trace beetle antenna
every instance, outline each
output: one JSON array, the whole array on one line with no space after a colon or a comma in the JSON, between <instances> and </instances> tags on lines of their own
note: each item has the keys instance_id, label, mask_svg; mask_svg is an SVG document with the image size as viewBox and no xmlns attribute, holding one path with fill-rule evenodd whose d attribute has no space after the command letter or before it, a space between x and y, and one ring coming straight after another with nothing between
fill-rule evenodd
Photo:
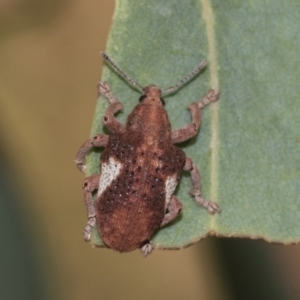
<instances>
[{"instance_id":1,"label":"beetle antenna","mask_svg":"<svg viewBox=\"0 0 300 300\"><path fill-rule=\"evenodd\" d=\"M138 83L132 79L123 71L118 67L115 63L105 52L101 51L100 52L100 53L102 56L115 71L122 77L132 86L137 89L141 92L143 93L143 87Z\"/></svg>"},{"instance_id":2,"label":"beetle antenna","mask_svg":"<svg viewBox=\"0 0 300 300\"><path fill-rule=\"evenodd\" d=\"M173 85L162 91L162 92L164 95L167 94L174 92L182 87L185 83L189 81L199 73L207 64L207 62L206 61L202 61L198 66L198 67L191 72L189 73L178 82L174 85Z\"/></svg>"}]
</instances>

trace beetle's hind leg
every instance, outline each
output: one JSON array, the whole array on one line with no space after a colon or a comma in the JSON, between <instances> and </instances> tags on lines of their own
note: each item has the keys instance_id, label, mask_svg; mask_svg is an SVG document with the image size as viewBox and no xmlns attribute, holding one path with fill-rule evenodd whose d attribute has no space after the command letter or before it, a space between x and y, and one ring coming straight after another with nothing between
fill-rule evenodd
<instances>
[{"instance_id":1,"label":"beetle's hind leg","mask_svg":"<svg viewBox=\"0 0 300 300\"><path fill-rule=\"evenodd\" d=\"M220 213L221 211L219 205L211 201L204 199L201 194L201 179L199 171L195 164L193 163L191 159L187 157L186 162L184 166L184 170L188 171L191 173L191 177L193 186L191 192L190 192L194 197L196 203L206 208L209 213L213 214L217 212Z\"/></svg>"},{"instance_id":2,"label":"beetle's hind leg","mask_svg":"<svg viewBox=\"0 0 300 300\"><path fill-rule=\"evenodd\" d=\"M93 202L93 192L97 190L99 185L100 174L96 174L86 178L83 183L84 196L84 200L86 207L88 220L86 225L84 229L84 235L83 233L84 239L85 241L89 241L91 236L91 231L96 225L96 213L95 206Z\"/></svg>"},{"instance_id":3,"label":"beetle's hind leg","mask_svg":"<svg viewBox=\"0 0 300 300\"><path fill-rule=\"evenodd\" d=\"M182 205L175 195L172 195L172 196L169 203L167 207L167 211L168 211L165 215L163 220L161 224L161 227L171 222L172 221L181 213L182 209ZM149 241L145 243L140 249L144 257L148 257L147 256L152 253L153 247L150 241Z\"/></svg>"},{"instance_id":4,"label":"beetle's hind leg","mask_svg":"<svg viewBox=\"0 0 300 300\"><path fill-rule=\"evenodd\" d=\"M103 82L99 81L98 86L98 93L108 99L109 103L109 105L107 109L103 118L103 124L113 133L121 133L125 131L125 126L116 119L114 115L119 111L120 111L124 108L123 107L122 103L118 101L118 100L112 93L109 85L107 82Z\"/></svg>"}]
</instances>

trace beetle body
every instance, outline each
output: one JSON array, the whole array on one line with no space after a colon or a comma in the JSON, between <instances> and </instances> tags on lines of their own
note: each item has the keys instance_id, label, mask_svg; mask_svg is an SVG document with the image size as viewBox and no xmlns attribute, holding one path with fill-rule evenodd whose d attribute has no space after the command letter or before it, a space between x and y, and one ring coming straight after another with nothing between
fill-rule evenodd
<instances>
[{"instance_id":1,"label":"beetle body","mask_svg":"<svg viewBox=\"0 0 300 300\"><path fill-rule=\"evenodd\" d=\"M125 128L125 132L111 135L107 146L101 155L101 174L97 198L96 215L98 229L103 241L108 247L121 252L130 251L141 247L161 225L169 202L179 180L181 172L185 163L185 153L171 143L171 126L166 112L160 99L160 90L155 87L149 87L147 96L137 105L129 116Z\"/></svg>"}]
</instances>

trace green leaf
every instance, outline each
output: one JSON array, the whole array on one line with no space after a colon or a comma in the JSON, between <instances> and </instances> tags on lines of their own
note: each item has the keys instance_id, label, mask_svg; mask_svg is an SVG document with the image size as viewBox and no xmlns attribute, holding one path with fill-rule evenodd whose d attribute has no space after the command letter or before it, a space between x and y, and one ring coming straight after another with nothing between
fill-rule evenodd
<instances>
[{"instance_id":1,"label":"green leaf","mask_svg":"<svg viewBox=\"0 0 300 300\"><path fill-rule=\"evenodd\" d=\"M152 239L156 248L177 248L186 246L208 235L250 237L285 243L299 242L300 236L300 98L300 63L299 59L300 39L300 3L295 0L239 1L235 0L169 1L148 0L134 1L123 0L117 2L114 20L106 51L122 69L143 86L154 84L164 88L174 84L201 61L207 59L209 64L204 72L176 93L166 98L166 107L174 130L190 122L187 105L199 99L211 88L218 88L221 92L220 101L203 110L201 130L197 137L180 146L199 168L202 178L204 197L219 203L223 213L211 216L201 207L197 206L189 193L191 183L189 174L184 173L176 193L184 207L182 216L167 226L160 229ZM124 112L118 116L122 122L137 103L139 94L110 69L104 65L103 80L109 82L114 93L124 105ZM105 100L99 99L91 134L104 131L101 120L107 104ZM88 174L99 172L99 153L94 152L88 159ZM91 243L102 245L101 240L95 230Z\"/></svg>"}]
</instances>

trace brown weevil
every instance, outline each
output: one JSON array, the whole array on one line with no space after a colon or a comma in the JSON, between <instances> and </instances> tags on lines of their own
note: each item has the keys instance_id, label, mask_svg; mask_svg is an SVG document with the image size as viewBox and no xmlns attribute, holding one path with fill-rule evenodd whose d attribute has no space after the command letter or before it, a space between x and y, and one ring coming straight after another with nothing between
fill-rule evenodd
<instances>
[{"instance_id":1,"label":"brown weevil","mask_svg":"<svg viewBox=\"0 0 300 300\"><path fill-rule=\"evenodd\" d=\"M176 84L164 90L154 85L143 87L127 76L104 52L100 52L103 57L115 71L142 94L137 105L130 114L125 125L119 122L114 115L123 108L122 104L115 98L107 82L99 82L98 87L99 93L109 100L109 105L103 118L103 122L112 135L97 134L82 145L77 154L75 161L80 170L85 171L84 159L87 152L94 147L105 147L100 157L101 173L90 176L85 179L83 184L84 198L87 210L88 220L84 230L84 239L89 242L92 228L96 226L104 243L107 247L120 252L128 252L139 248L145 256L151 253L153 247L151 243L151 237L156 230L174 220L182 212L182 205L173 193L180 179L182 169L191 173L192 185L191 193L198 204L206 208L209 213L213 214L221 211L217 204L204 199L201 194L200 174L195 164L185 154L182 150L174 145L190 139L197 134L201 121L201 109L207 105L218 100L219 96L218 91L211 90L200 100L188 106L193 121L183 128L172 131L168 116L164 106L163 94L175 92L207 65L205 61ZM97 190L97 198L94 204L92 194Z\"/></svg>"}]
</instances>

